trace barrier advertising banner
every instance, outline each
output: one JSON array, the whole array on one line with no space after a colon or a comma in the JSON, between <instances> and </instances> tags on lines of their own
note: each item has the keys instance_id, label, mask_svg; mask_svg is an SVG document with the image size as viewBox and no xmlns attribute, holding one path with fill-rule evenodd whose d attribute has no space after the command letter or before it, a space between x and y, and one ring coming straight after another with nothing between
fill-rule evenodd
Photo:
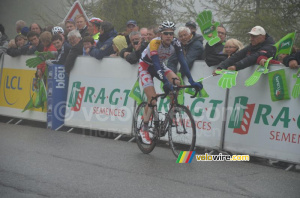
<instances>
[{"instance_id":1,"label":"barrier advertising banner","mask_svg":"<svg viewBox=\"0 0 300 198\"><path fill-rule=\"evenodd\" d=\"M46 121L46 109L43 113L41 109L28 110L22 113L22 111L28 102L30 98L34 91L33 85L35 78L35 74L36 70L27 67L25 63L26 60L32 56L22 56L13 58L5 54L4 59L2 74L0 92L0 113L1 115L40 121Z\"/></svg>"},{"instance_id":2,"label":"barrier advertising banner","mask_svg":"<svg viewBox=\"0 0 300 198\"><path fill-rule=\"evenodd\" d=\"M66 104L68 85L68 77L65 72L65 68L64 65L51 65L53 66L48 66L48 82L47 103L47 128L54 130L58 129L64 124L64 120Z\"/></svg>"},{"instance_id":3,"label":"barrier advertising banner","mask_svg":"<svg viewBox=\"0 0 300 198\"><path fill-rule=\"evenodd\" d=\"M225 135L224 149L233 152L246 153L252 155L276 159L293 162L300 163L300 112L299 110L300 102L299 98L285 100L279 96L283 95L283 86L282 78L276 77L270 79L275 87L276 94L281 100L273 102L271 99L268 77L268 75L262 75L257 83L250 87L244 87L245 80L253 73L256 66L253 67L245 69L239 72L237 79L237 87L230 89L227 121ZM290 94L296 81L291 76L298 71L277 65L270 65L270 72L281 68L285 70L288 90Z\"/></svg>"},{"instance_id":4,"label":"barrier advertising banner","mask_svg":"<svg viewBox=\"0 0 300 198\"><path fill-rule=\"evenodd\" d=\"M79 57L76 61L75 65L71 72L70 76L68 94L65 122L67 126L87 128L120 133L131 134L134 104L134 100L129 97L130 90L137 78L137 65L131 65L121 58L106 58L100 61L90 57Z\"/></svg>"}]
</instances>

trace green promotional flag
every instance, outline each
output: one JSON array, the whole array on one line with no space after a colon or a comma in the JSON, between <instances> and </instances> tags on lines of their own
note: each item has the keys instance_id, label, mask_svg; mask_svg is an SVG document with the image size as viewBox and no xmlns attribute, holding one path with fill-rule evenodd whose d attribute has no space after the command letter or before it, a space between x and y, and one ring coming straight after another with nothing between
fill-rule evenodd
<instances>
[{"instance_id":1,"label":"green promotional flag","mask_svg":"<svg viewBox=\"0 0 300 198\"><path fill-rule=\"evenodd\" d=\"M292 49L293 44L295 39L296 32L293 32L288 34L280 40L275 44L274 45L276 48L277 49L275 57L277 57L279 53L280 54L290 54Z\"/></svg>"},{"instance_id":2,"label":"green promotional flag","mask_svg":"<svg viewBox=\"0 0 300 198\"><path fill-rule=\"evenodd\" d=\"M23 110L22 113L25 112L25 111L30 109L34 107L34 103L33 100L34 94L33 94L30 99L29 101Z\"/></svg>"},{"instance_id":3,"label":"green promotional flag","mask_svg":"<svg viewBox=\"0 0 300 198\"><path fill-rule=\"evenodd\" d=\"M278 70L268 73L268 76L270 91L272 101L286 100L291 98L290 97L288 91L287 83L284 69L280 70Z\"/></svg>"},{"instance_id":4,"label":"green promotional flag","mask_svg":"<svg viewBox=\"0 0 300 198\"><path fill-rule=\"evenodd\" d=\"M138 105L142 103L143 101L141 94L141 92L139 84L139 78L138 78L133 86L133 87L129 94L129 97L133 98L137 103Z\"/></svg>"},{"instance_id":5,"label":"green promotional flag","mask_svg":"<svg viewBox=\"0 0 300 198\"><path fill-rule=\"evenodd\" d=\"M197 95L196 97L201 98L206 98L210 96L208 94L204 88L204 86ZM185 93L187 93L191 95L194 95L195 93L195 89L193 88L187 88L186 90L185 88ZM203 82L201 81L205 78L201 78L196 82Z\"/></svg>"},{"instance_id":6,"label":"green promotional flag","mask_svg":"<svg viewBox=\"0 0 300 198\"><path fill-rule=\"evenodd\" d=\"M300 93L300 69L299 69L296 74L293 74L293 78L297 79L296 80L296 82L293 88L292 93L292 97L295 98L299 97Z\"/></svg>"},{"instance_id":7,"label":"green promotional flag","mask_svg":"<svg viewBox=\"0 0 300 198\"><path fill-rule=\"evenodd\" d=\"M245 86L247 87L252 86L257 83L260 78L261 75L264 74L268 73L269 70L268 69L269 61L274 57L270 57L265 63L264 66L260 66L260 64L255 71L245 82Z\"/></svg>"},{"instance_id":8,"label":"green promotional flag","mask_svg":"<svg viewBox=\"0 0 300 198\"><path fill-rule=\"evenodd\" d=\"M223 76L219 79L218 83L218 87L219 86L225 89L228 88L230 88L236 85L236 80L238 73L238 71L226 70L216 70L216 74L220 74Z\"/></svg>"},{"instance_id":9,"label":"green promotional flag","mask_svg":"<svg viewBox=\"0 0 300 198\"><path fill-rule=\"evenodd\" d=\"M199 14L196 20L201 30L203 36L205 40L207 40L209 45L212 46L219 42L220 42L221 39L218 36L217 27L221 24L218 22L212 23L212 12L209 10L205 10Z\"/></svg>"},{"instance_id":10,"label":"green promotional flag","mask_svg":"<svg viewBox=\"0 0 300 198\"><path fill-rule=\"evenodd\" d=\"M36 93L36 98L34 103L34 107L37 108L42 108L43 111L44 107L44 103L47 99L46 88L43 81L44 80L38 79L38 89L36 91L37 95Z\"/></svg>"}]
</instances>

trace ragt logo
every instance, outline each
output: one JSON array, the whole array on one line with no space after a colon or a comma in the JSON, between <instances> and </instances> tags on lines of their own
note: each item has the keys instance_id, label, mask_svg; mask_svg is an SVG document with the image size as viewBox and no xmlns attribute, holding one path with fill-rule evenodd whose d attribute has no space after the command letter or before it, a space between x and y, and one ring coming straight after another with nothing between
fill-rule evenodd
<instances>
[{"instance_id":1,"label":"ragt logo","mask_svg":"<svg viewBox=\"0 0 300 198\"><path fill-rule=\"evenodd\" d=\"M86 87L79 87L81 86L81 82L74 82L72 86L72 88L70 96L68 103L68 107L71 107L71 110L74 111L80 111L83 97L84 96L85 88Z\"/></svg>"},{"instance_id":2,"label":"ragt logo","mask_svg":"<svg viewBox=\"0 0 300 198\"><path fill-rule=\"evenodd\" d=\"M255 109L255 104L247 104L248 100L248 98L243 96L239 97L236 97L235 100L233 109L230 119L228 127L234 129L233 132L236 133L243 135L248 133L250 126L251 120L253 115L254 107Z\"/></svg>"}]
</instances>

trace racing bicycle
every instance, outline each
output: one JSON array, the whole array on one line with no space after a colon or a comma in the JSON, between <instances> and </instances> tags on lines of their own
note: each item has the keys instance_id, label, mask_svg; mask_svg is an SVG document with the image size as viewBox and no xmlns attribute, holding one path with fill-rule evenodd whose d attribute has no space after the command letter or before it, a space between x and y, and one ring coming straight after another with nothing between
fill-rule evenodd
<instances>
[{"instance_id":1,"label":"racing bicycle","mask_svg":"<svg viewBox=\"0 0 300 198\"><path fill-rule=\"evenodd\" d=\"M134 116L134 132L136 141L139 148L143 153L147 154L153 151L159 139L163 139L168 140L164 137L168 132L168 138L169 144L173 153L177 158L181 151L193 151L195 146L196 138L196 133L195 122L193 117L189 109L185 106L178 103L178 94L181 89L190 88L195 88L190 85L176 85L174 81L179 79L173 77L173 90L168 94L164 93L158 94L154 97L153 96L149 105L148 103L148 110L153 110L150 116L149 125L149 135L152 134L151 143L147 144L143 143L141 138L140 131L142 129L143 123L144 112L148 102L143 102L138 106ZM170 103L168 112L166 113L159 112L156 105L151 105L153 100L157 101L161 97L162 99L169 95L170 95ZM200 90L196 89L195 94L191 98L197 97L196 96Z\"/></svg>"}]
</instances>

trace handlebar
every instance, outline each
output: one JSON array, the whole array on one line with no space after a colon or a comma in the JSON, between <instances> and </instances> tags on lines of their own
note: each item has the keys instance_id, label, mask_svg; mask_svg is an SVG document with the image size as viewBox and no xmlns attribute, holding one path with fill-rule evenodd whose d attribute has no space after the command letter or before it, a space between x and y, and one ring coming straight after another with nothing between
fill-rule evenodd
<instances>
[{"instance_id":1,"label":"handlebar","mask_svg":"<svg viewBox=\"0 0 300 198\"><path fill-rule=\"evenodd\" d=\"M181 90L179 89L190 88L195 88L195 93L192 97L191 95L191 98L195 98L200 91L200 90L195 87L196 86L188 85L176 85L175 82L177 79L178 81L180 80L176 78L172 78L173 80L173 86L174 90L170 92L172 95L176 95L177 91ZM151 102L151 104L153 100L157 100L160 96L163 99L169 95L170 94L162 93L160 94L158 94L154 97L152 97Z\"/></svg>"}]
</instances>

